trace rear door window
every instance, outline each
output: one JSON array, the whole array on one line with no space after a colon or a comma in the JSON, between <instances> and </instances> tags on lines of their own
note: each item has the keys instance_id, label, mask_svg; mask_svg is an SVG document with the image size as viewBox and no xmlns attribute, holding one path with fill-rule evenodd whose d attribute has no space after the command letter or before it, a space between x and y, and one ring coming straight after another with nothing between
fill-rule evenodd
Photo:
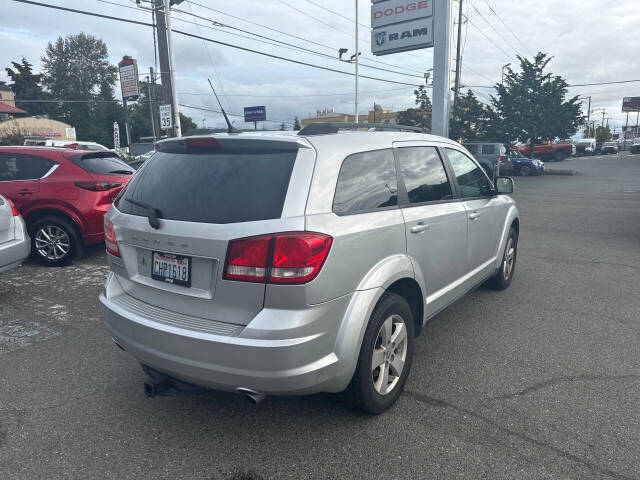
<instances>
[{"instance_id":1,"label":"rear door window","mask_svg":"<svg viewBox=\"0 0 640 480\"><path fill-rule=\"evenodd\" d=\"M390 207L398 206L396 167L392 148L354 154L349 156L343 161L338 178L333 205L333 211L338 214L345 214L360 213Z\"/></svg>"},{"instance_id":2,"label":"rear door window","mask_svg":"<svg viewBox=\"0 0 640 480\"><path fill-rule=\"evenodd\" d=\"M30 155L16 154L0 154L0 181L35 180L41 178L51 169L54 164L51 160Z\"/></svg>"},{"instance_id":3,"label":"rear door window","mask_svg":"<svg viewBox=\"0 0 640 480\"><path fill-rule=\"evenodd\" d=\"M145 209L128 201L132 200L145 203L159 210L163 219L202 223L221 224L256 221L280 218L296 156L297 150L258 153L254 152L189 154L157 152L130 181L125 192L115 205L122 213L143 216L148 214Z\"/></svg>"},{"instance_id":4,"label":"rear door window","mask_svg":"<svg viewBox=\"0 0 640 480\"><path fill-rule=\"evenodd\" d=\"M494 144L483 144L482 147L482 155L491 155L496 154L496 149Z\"/></svg>"},{"instance_id":5,"label":"rear door window","mask_svg":"<svg viewBox=\"0 0 640 480\"><path fill-rule=\"evenodd\" d=\"M399 166L409 199L409 203L416 204L428 202L449 200L453 198L450 184L440 157L435 147L404 147L398 149Z\"/></svg>"},{"instance_id":6,"label":"rear door window","mask_svg":"<svg viewBox=\"0 0 640 480\"><path fill-rule=\"evenodd\" d=\"M75 164L90 174L101 175L114 175L133 174L135 170L118 158L112 155L96 154L86 154L73 157L70 160Z\"/></svg>"}]
</instances>

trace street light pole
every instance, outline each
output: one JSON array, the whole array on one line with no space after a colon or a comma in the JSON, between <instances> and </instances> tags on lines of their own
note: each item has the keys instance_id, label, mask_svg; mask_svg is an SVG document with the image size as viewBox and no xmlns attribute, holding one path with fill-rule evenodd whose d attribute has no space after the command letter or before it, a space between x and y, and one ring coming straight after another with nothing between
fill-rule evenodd
<instances>
[{"instance_id":1,"label":"street light pole","mask_svg":"<svg viewBox=\"0 0 640 480\"><path fill-rule=\"evenodd\" d=\"M359 66L359 61L358 28L358 0L355 0L355 121L356 125L359 121L358 112L358 88Z\"/></svg>"},{"instance_id":2,"label":"street light pole","mask_svg":"<svg viewBox=\"0 0 640 480\"><path fill-rule=\"evenodd\" d=\"M167 48L169 60L169 72L171 79L171 97L173 120L175 136L181 136L181 126L178 105L178 97L175 78L175 64L172 46L171 25L170 4L170 0L164 0L164 10L167 44Z\"/></svg>"}]
</instances>

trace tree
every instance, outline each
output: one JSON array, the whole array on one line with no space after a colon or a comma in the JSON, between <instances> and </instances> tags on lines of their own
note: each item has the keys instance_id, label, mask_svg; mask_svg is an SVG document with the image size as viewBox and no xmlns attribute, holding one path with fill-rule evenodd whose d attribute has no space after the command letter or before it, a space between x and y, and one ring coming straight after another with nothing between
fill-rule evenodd
<instances>
[{"instance_id":1,"label":"tree","mask_svg":"<svg viewBox=\"0 0 640 480\"><path fill-rule=\"evenodd\" d=\"M189 131L189 130L197 128L197 124L193 121L191 117L187 116L181 112L180 111L180 115L181 129L183 134Z\"/></svg>"},{"instance_id":2,"label":"tree","mask_svg":"<svg viewBox=\"0 0 640 480\"><path fill-rule=\"evenodd\" d=\"M489 112L492 140L507 142L518 141L531 144L530 155L533 156L534 146L542 141L546 142L558 138L566 138L574 134L583 122L582 111L578 95L567 100L568 84L562 77L544 72L552 58L540 52L531 61L518 55L520 73L508 68L503 83L495 85L496 95L491 97L492 108Z\"/></svg>"},{"instance_id":3,"label":"tree","mask_svg":"<svg viewBox=\"0 0 640 480\"><path fill-rule=\"evenodd\" d=\"M427 94L425 86L419 86L419 88L414 91L416 108L410 108L404 111L399 112L398 119L398 123L404 125L421 127L427 132L431 132L432 106L431 101Z\"/></svg>"},{"instance_id":4,"label":"tree","mask_svg":"<svg viewBox=\"0 0 640 480\"><path fill-rule=\"evenodd\" d=\"M486 106L481 103L470 89L466 94L459 96L452 115L449 137L457 141L467 141L487 138L488 120L489 114Z\"/></svg>"},{"instance_id":5,"label":"tree","mask_svg":"<svg viewBox=\"0 0 640 480\"><path fill-rule=\"evenodd\" d=\"M597 126L595 136L597 144L598 143L602 143L611 140L611 130L609 126Z\"/></svg>"},{"instance_id":6,"label":"tree","mask_svg":"<svg viewBox=\"0 0 640 480\"><path fill-rule=\"evenodd\" d=\"M286 130L286 126L284 121L283 121L280 126L279 130L281 131L285 131Z\"/></svg>"},{"instance_id":7,"label":"tree","mask_svg":"<svg viewBox=\"0 0 640 480\"><path fill-rule=\"evenodd\" d=\"M293 130L296 131L301 129L301 125L298 117L296 116L294 116L294 125Z\"/></svg>"},{"instance_id":8,"label":"tree","mask_svg":"<svg viewBox=\"0 0 640 480\"><path fill-rule=\"evenodd\" d=\"M113 119L122 117L122 107L115 102L114 89L117 77L117 67L109 62L106 44L100 39L86 33L60 37L53 43L49 42L42 57L43 65L42 83L54 99L67 100L54 105L51 116L75 126L78 139L96 141L102 143L111 143Z\"/></svg>"},{"instance_id":9,"label":"tree","mask_svg":"<svg viewBox=\"0 0 640 480\"><path fill-rule=\"evenodd\" d=\"M14 93L16 106L25 110L30 114L34 116L43 115L49 115L51 109L51 105L45 102L39 103L32 100L48 100L51 98L44 90L42 86L42 74L35 74L33 71L33 65L23 57L20 62L11 62L11 67L4 68L13 83L8 85ZM21 100L30 100L28 103Z\"/></svg>"}]
</instances>

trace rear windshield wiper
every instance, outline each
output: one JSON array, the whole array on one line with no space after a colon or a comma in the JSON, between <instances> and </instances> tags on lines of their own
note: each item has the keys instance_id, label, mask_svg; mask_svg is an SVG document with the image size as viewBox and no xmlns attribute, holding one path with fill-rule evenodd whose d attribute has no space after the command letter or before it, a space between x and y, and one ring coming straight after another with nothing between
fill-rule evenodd
<instances>
[{"instance_id":1,"label":"rear windshield wiper","mask_svg":"<svg viewBox=\"0 0 640 480\"><path fill-rule=\"evenodd\" d=\"M135 171L120 169L122 170L114 170L109 172L109 174L133 174L134 172Z\"/></svg>"},{"instance_id":2,"label":"rear windshield wiper","mask_svg":"<svg viewBox=\"0 0 640 480\"><path fill-rule=\"evenodd\" d=\"M162 212L158 209L147 203L136 200L125 198L124 200L135 205L145 209L148 215L148 220L151 227L155 229L159 229L160 225L159 218L162 218Z\"/></svg>"}]
</instances>

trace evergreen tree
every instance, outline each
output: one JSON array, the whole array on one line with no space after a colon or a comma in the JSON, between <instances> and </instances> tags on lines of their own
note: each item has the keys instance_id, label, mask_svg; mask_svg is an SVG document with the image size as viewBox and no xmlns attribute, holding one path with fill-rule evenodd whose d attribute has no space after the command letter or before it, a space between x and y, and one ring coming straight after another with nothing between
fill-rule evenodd
<instances>
[{"instance_id":1,"label":"evergreen tree","mask_svg":"<svg viewBox=\"0 0 640 480\"><path fill-rule=\"evenodd\" d=\"M453 111L450 127L449 137L457 141L466 141L482 139L486 139L487 133L489 113L486 106L480 102L471 90L468 90L466 95L460 95Z\"/></svg>"},{"instance_id":2,"label":"evergreen tree","mask_svg":"<svg viewBox=\"0 0 640 480\"><path fill-rule=\"evenodd\" d=\"M39 103L38 100L50 100L51 97L45 92L42 86L42 74L37 74L33 72L33 65L23 57L20 62L11 62L11 67L4 68L13 83L8 85L14 93L16 106L26 111L32 116L49 115L52 106L46 102ZM29 100L27 103L21 100Z\"/></svg>"},{"instance_id":3,"label":"evergreen tree","mask_svg":"<svg viewBox=\"0 0 640 480\"><path fill-rule=\"evenodd\" d=\"M537 144L558 138L566 138L574 134L583 121L581 107L578 95L567 100L568 83L561 77L545 71L552 57L539 52L532 61L519 56L520 73L508 68L503 83L496 85L496 95L491 97L492 108L489 113L492 140L507 142L515 141L530 142L533 147ZM530 148L531 156L535 148Z\"/></svg>"},{"instance_id":4,"label":"evergreen tree","mask_svg":"<svg viewBox=\"0 0 640 480\"><path fill-rule=\"evenodd\" d=\"M399 112L398 119L398 123L404 125L421 127L427 132L431 132L432 108L431 101L427 94L425 86L420 86L418 89L414 90L416 108L410 108L404 111Z\"/></svg>"}]
</instances>

